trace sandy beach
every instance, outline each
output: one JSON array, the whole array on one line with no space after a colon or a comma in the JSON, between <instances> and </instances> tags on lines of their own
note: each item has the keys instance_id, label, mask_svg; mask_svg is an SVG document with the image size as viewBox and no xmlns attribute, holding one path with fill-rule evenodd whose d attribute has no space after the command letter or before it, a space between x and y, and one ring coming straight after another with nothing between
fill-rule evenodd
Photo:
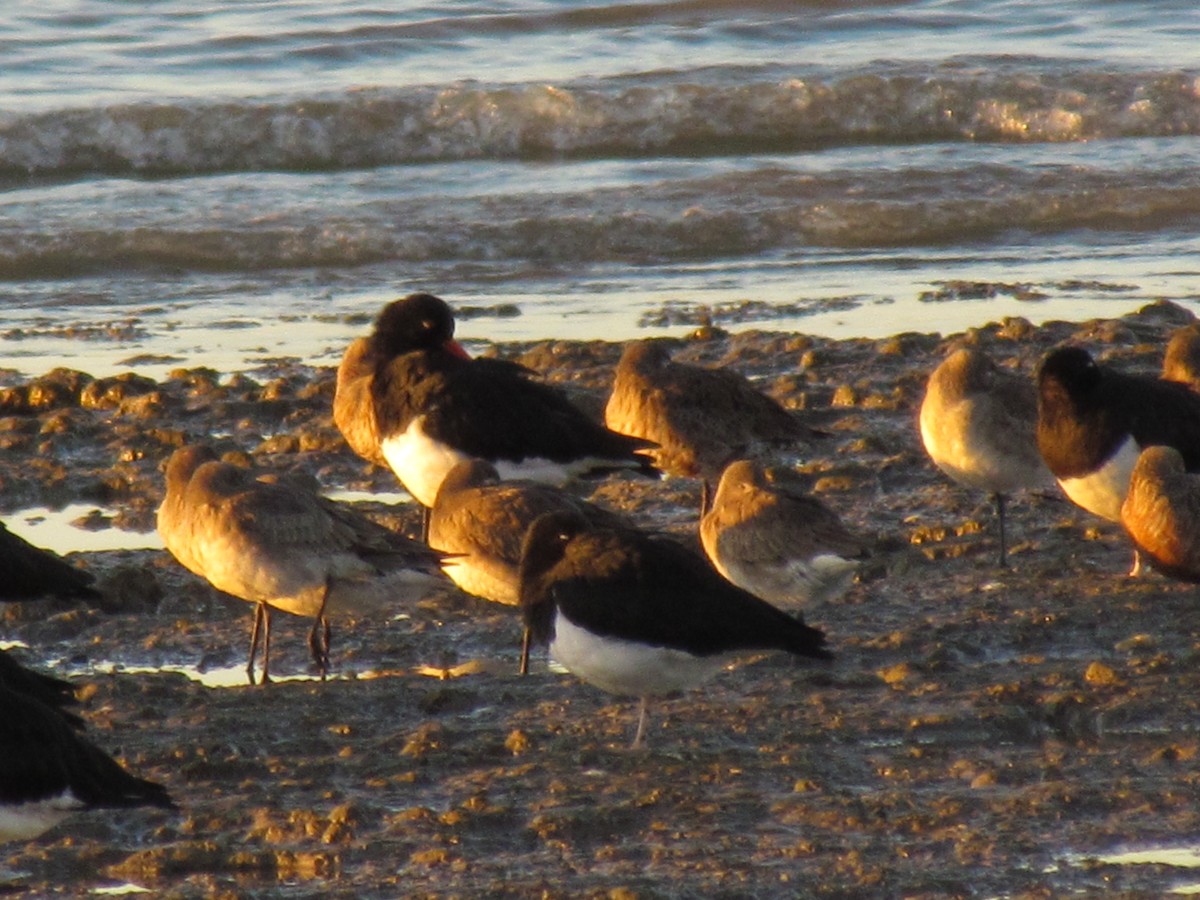
<instances>
[{"instance_id":1,"label":"sandy beach","mask_svg":"<svg viewBox=\"0 0 1200 900\"><path fill-rule=\"evenodd\" d=\"M698 690L655 706L645 751L629 752L637 708L548 668L542 653L530 677L517 676L520 627L517 612L447 589L385 620L357 622L334 631L332 680L211 688L170 668L217 672L245 665L251 606L218 594L159 549L71 553L70 562L95 574L105 601L92 607L47 601L6 606L0 637L26 645L20 655L77 679L91 738L139 774L165 783L182 810L78 815L31 844L4 847L0 887L9 896L81 895L132 883L164 896L389 898L398 896L693 897L737 896L1042 897L1105 892L1147 897L1200 881L1177 867L1111 858L1123 851L1189 849L1200 843L1196 780L1198 697L1195 588L1152 574L1129 579L1129 539L1055 494L1016 497L1009 509L1010 569L998 570L991 498L954 486L926 459L915 423L927 376L951 345L970 344L1028 375L1048 348L1070 339L1126 370L1157 372L1168 333L1193 315L1164 302L1119 319L1035 326L1016 318L955 335L906 333L879 340L836 340L791 333L702 329L675 344L676 359L735 368L829 435L794 462L818 495L878 548L847 597L806 610L806 621L827 631L836 662L812 666L773 657L747 661ZM249 456L260 469L307 472L330 491L395 495L395 477L354 457L331 422L334 369L285 363L231 376L205 369L100 378L64 371L0 380L0 514L75 503L95 505L89 528L151 532L163 489L160 465L176 446L204 439ZM622 345L597 341L495 344L494 352L535 369L600 410ZM579 491L650 526L695 535L699 482L611 477ZM310 676L304 620L277 615L272 667L280 675ZM367 499L359 507L393 527L416 533L416 507Z\"/></svg>"}]
</instances>

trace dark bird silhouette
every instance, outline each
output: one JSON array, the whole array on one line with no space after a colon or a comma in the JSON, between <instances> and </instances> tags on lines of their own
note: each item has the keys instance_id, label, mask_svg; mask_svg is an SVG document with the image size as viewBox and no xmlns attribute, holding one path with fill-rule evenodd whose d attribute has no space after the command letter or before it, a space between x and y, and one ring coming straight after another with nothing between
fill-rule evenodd
<instances>
[{"instance_id":1,"label":"dark bird silhouette","mask_svg":"<svg viewBox=\"0 0 1200 900\"><path fill-rule=\"evenodd\" d=\"M49 596L84 599L99 599L100 595L92 586L94 579L90 573L75 568L52 552L33 546L0 524L0 601L25 601Z\"/></svg>"},{"instance_id":2,"label":"dark bird silhouette","mask_svg":"<svg viewBox=\"0 0 1200 900\"><path fill-rule=\"evenodd\" d=\"M533 644L548 644L550 656L583 680L614 694L641 698L639 721L633 747L639 746L645 730L648 699L695 686L717 672L730 656L749 651L779 650L814 659L832 658L824 646L824 634L729 583L710 568L701 557L669 538L622 528L598 528L576 513L544 515L531 526L525 539L521 567L521 607Z\"/></svg>"},{"instance_id":3,"label":"dark bird silhouette","mask_svg":"<svg viewBox=\"0 0 1200 900\"><path fill-rule=\"evenodd\" d=\"M83 729L83 720L65 708L77 705L78 701L74 687L70 682L26 667L20 663L7 652L0 650L0 687L18 692L57 710L74 728Z\"/></svg>"},{"instance_id":4,"label":"dark bird silhouette","mask_svg":"<svg viewBox=\"0 0 1200 900\"><path fill-rule=\"evenodd\" d=\"M0 686L0 785L0 840L30 840L52 827L74 812L102 808L126 808L147 806L176 809L164 786L131 775L97 746L76 732L60 711L7 686Z\"/></svg>"}]
</instances>

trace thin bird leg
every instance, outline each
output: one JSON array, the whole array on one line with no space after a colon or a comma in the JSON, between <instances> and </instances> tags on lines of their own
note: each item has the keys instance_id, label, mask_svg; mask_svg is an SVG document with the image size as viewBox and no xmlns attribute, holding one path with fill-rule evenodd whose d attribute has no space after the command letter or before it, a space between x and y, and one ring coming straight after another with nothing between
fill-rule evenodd
<instances>
[{"instance_id":1,"label":"thin bird leg","mask_svg":"<svg viewBox=\"0 0 1200 900\"><path fill-rule=\"evenodd\" d=\"M255 686L254 663L258 648L260 637L260 632L264 618L265 604L260 602L256 604L252 630L248 662L246 670L250 686Z\"/></svg>"},{"instance_id":2,"label":"thin bird leg","mask_svg":"<svg viewBox=\"0 0 1200 900\"><path fill-rule=\"evenodd\" d=\"M263 664L261 682L263 685L271 683L271 679L269 675L269 662L271 635L272 609L267 605L263 604L264 615Z\"/></svg>"},{"instance_id":3,"label":"thin bird leg","mask_svg":"<svg viewBox=\"0 0 1200 900\"><path fill-rule=\"evenodd\" d=\"M630 748L632 750L639 749L641 746L648 718L648 698L644 696L640 700L639 718L635 736Z\"/></svg>"},{"instance_id":4,"label":"thin bird leg","mask_svg":"<svg viewBox=\"0 0 1200 900\"><path fill-rule=\"evenodd\" d=\"M320 608L314 621L308 640L309 648L322 680L326 678L329 662L329 649L331 637L331 630L325 615L325 609L330 591L330 585L327 578Z\"/></svg>"},{"instance_id":5,"label":"thin bird leg","mask_svg":"<svg viewBox=\"0 0 1200 900\"><path fill-rule=\"evenodd\" d=\"M1128 577L1140 577L1143 568L1141 552L1136 546L1133 552L1133 559L1132 566L1128 574Z\"/></svg>"},{"instance_id":6,"label":"thin bird leg","mask_svg":"<svg viewBox=\"0 0 1200 900\"><path fill-rule=\"evenodd\" d=\"M999 528L999 540L1000 544L999 565L1002 569L1007 567L1005 528L1005 499L1004 495L1000 493L995 493L994 497L996 505Z\"/></svg>"},{"instance_id":7,"label":"thin bird leg","mask_svg":"<svg viewBox=\"0 0 1200 900\"><path fill-rule=\"evenodd\" d=\"M523 632L523 636L520 661L519 674L524 676L528 674L528 667L530 651L531 637L531 631L529 627L526 627Z\"/></svg>"},{"instance_id":8,"label":"thin bird leg","mask_svg":"<svg viewBox=\"0 0 1200 900\"><path fill-rule=\"evenodd\" d=\"M428 546L431 517L431 507L422 507L421 542Z\"/></svg>"}]
</instances>

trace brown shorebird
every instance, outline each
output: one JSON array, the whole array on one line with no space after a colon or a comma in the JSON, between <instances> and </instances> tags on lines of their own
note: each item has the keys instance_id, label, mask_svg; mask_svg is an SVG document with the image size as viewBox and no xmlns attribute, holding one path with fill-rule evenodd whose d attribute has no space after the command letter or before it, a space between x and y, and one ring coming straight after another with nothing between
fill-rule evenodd
<instances>
[{"instance_id":1,"label":"brown shorebird","mask_svg":"<svg viewBox=\"0 0 1200 900\"><path fill-rule=\"evenodd\" d=\"M796 611L807 604L836 598L848 588L861 561L868 555L868 543L851 533L832 510L788 480L790 470L769 472L758 462L741 459L730 464L722 474L712 505L699 523L702 547L717 570L734 584L786 611Z\"/></svg>"},{"instance_id":2,"label":"brown shorebird","mask_svg":"<svg viewBox=\"0 0 1200 900\"><path fill-rule=\"evenodd\" d=\"M91 574L75 568L55 554L30 544L0 524L0 601L21 601L53 596L65 598L98 599L100 594L91 586L94 580Z\"/></svg>"},{"instance_id":3,"label":"brown shorebird","mask_svg":"<svg viewBox=\"0 0 1200 900\"><path fill-rule=\"evenodd\" d=\"M358 338L346 348L338 368L333 410L334 421L347 443L356 454L369 462L386 467L387 462L379 448L379 435L371 395L371 383L373 376L373 363L369 356L370 344L366 338Z\"/></svg>"},{"instance_id":4,"label":"brown shorebird","mask_svg":"<svg viewBox=\"0 0 1200 900\"><path fill-rule=\"evenodd\" d=\"M729 460L755 454L765 448L803 445L815 433L775 401L756 389L745 377L733 371L672 362L663 341L649 340L627 343L616 370L613 387L604 413L607 426L615 431L653 441L659 446L650 453L657 467L672 475L702 480L702 513L707 509L713 483Z\"/></svg>"},{"instance_id":5,"label":"brown shorebird","mask_svg":"<svg viewBox=\"0 0 1200 900\"><path fill-rule=\"evenodd\" d=\"M429 546L448 555L442 565L446 573L464 592L510 606L519 604L519 568L523 539L532 522L543 515L555 512L573 512L582 515L592 524L613 526L628 525L622 517L553 486L529 481L501 481L495 467L483 460L473 459L457 464L444 479L430 513ZM529 633L526 629L523 639L519 673L528 674Z\"/></svg>"},{"instance_id":6,"label":"brown shorebird","mask_svg":"<svg viewBox=\"0 0 1200 900\"><path fill-rule=\"evenodd\" d=\"M308 643L321 677L327 672L330 631L328 617L382 614L419 599L445 582L439 568L441 555L293 482L257 480L250 471L217 459L210 447L195 445L177 449L166 466L166 496L158 512L158 529L168 550L189 570L205 578L219 590L256 604L247 674L254 684L254 662L261 630L263 642L263 682L269 681L270 616L273 609L315 619Z\"/></svg>"},{"instance_id":7,"label":"brown shorebird","mask_svg":"<svg viewBox=\"0 0 1200 900\"><path fill-rule=\"evenodd\" d=\"M559 485L576 476L625 468L656 476L647 458L639 452L649 446L646 442L610 431L587 416L558 389L532 380L533 373L518 364L496 359L470 358L453 339L455 322L450 307L436 296L420 293L391 302L380 312L369 340L369 354L376 364L370 384L382 453L405 488L427 509L433 505L442 481L453 466L466 459L481 458L493 464L503 478L524 478Z\"/></svg>"},{"instance_id":8,"label":"brown shorebird","mask_svg":"<svg viewBox=\"0 0 1200 900\"><path fill-rule=\"evenodd\" d=\"M1175 329L1168 342L1164 357L1161 377L1165 380L1184 384L1194 391L1200 391L1200 323L1194 323Z\"/></svg>"},{"instance_id":9,"label":"brown shorebird","mask_svg":"<svg viewBox=\"0 0 1200 900\"><path fill-rule=\"evenodd\" d=\"M0 686L0 807L0 841L29 840L51 828L73 812L101 808L123 808L153 806L168 809L176 808L163 786L131 775L97 746L76 732L74 725L61 711L9 686Z\"/></svg>"},{"instance_id":10,"label":"brown shorebird","mask_svg":"<svg viewBox=\"0 0 1200 900\"><path fill-rule=\"evenodd\" d=\"M646 729L648 699L695 687L720 670L730 657L750 651L780 650L804 657L827 659L832 656L824 647L824 634L724 580L696 554L671 538L646 534L632 529L595 527L578 514L567 512L541 516L526 534L521 566L521 609L534 644L547 644L552 657L579 678L610 693L640 698L639 723L632 746L639 747Z\"/></svg>"},{"instance_id":11,"label":"brown shorebird","mask_svg":"<svg viewBox=\"0 0 1200 900\"><path fill-rule=\"evenodd\" d=\"M1142 451L1132 472L1128 490L1121 509L1121 521L1137 547L1156 568L1171 576L1190 582L1200 582L1200 474L1189 473L1178 450L1166 446L1151 446Z\"/></svg>"},{"instance_id":12,"label":"brown shorebird","mask_svg":"<svg viewBox=\"0 0 1200 900\"><path fill-rule=\"evenodd\" d=\"M1188 471L1200 471L1200 396L1177 382L1124 373L1096 363L1084 348L1065 345L1050 352L1043 361L1038 375L1039 397L1038 443L1043 459L1070 499L1081 507L1110 521L1122 522L1121 512L1133 471L1143 448L1161 444L1178 450ZM1140 570L1140 559L1136 553L1131 576Z\"/></svg>"},{"instance_id":13,"label":"brown shorebird","mask_svg":"<svg viewBox=\"0 0 1200 900\"><path fill-rule=\"evenodd\" d=\"M446 553L443 569L462 590L491 601L514 606L519 603L519 566L523 539L528 528L539 516L554 512L575 511L597 525L629 525L622 517L553 486L527 481L501 481L494 465L483 460L473 459L457 464L443 481L431 511L429 539L430 548Z\"/></svg>"},{"instance_id":14,"label":"brown shorebird","mask_svg":"<svg viewBox=\"0 0 1200 900\"><path fill-rule=\"evenodd\" d=\"M1015 491L1050 487L1054 482L1039 453L1036 439L1037 417L1037 396L1032 381L998 367L981 350L959 349L949 355L929 377L919 419L921 436L927 452L937 467L959 484L991 494L996 504L1000 542L999 565L1007 565L1005 526L1005 497Z\"/></svg>"}]
</instances>

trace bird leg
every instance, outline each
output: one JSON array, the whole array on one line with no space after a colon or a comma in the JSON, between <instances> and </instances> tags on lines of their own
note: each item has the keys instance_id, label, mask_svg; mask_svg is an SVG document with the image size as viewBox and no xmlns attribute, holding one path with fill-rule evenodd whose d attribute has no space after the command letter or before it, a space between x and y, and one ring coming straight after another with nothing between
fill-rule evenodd
<instances>
[{"instance_id":1,"label":"bird leg","mask_svg":"<svg viewBox=\"0 0 1200 900\"><path fill-rule=\"evenodd\" d=\"M528 674L528 668L531 639L531 630L527 625L523 632L523 636L519 670L519 674L524 676Z\"/></svg>"},{"instance_id":2,"label":"bird leg","mask_svg":"<svg viewBox=\"0 0 1200 900\"><path fill-rule=\"evenodd\" d=\"M1138 577L1141 575L1143 568L1142 557L1139 549L1135 546L1133 553L1133 560L1131 569L1128 573L1128 577Z\"/></svg>"},{"instance_id":3,"label":"bird leg","mask_svg":"<svg viewBox=\"0 0 1200 900\"><path fill-rule=\"evenodd\" d=\"M421 542L428 546L429 540L429 535L431 519L431 507L422 507L422 517L421 532L420 536Z\"/></svg>"},{"instance_id":4,"label":"bird leg","mask_svg":"<svg viewBox=\"0 0 1200 900\"><path fill-rule=\"evenodd\" d=\"M329 652L331 640L331 627L325 615L325 610L331 587L328 579L323 593L321 605L308 638L309 648L322 680L326 679L329 663Z\"/></svg>"},{"instance_id":5,"label":"bird leg","mask_svg":"<svg viewBox=\"0 0 1200 900\"><path fill-rule=\"evenodd\" d=\"M1005 528L1005 498L1003 494L995 492L994 497L996 505L999 528L999 542L1000 546L999 557L999 565L1002 569L1007 567Z\"/></svg>"},{"instance_id":6,"label":"bird leg","mask_svg":"<svg viewBox=\"0 0 1200 900\"><path fill-rule=\"evenodd\" d=\"M639 716L638 723L634 739L630 748L632 750L640 749L648 719L648 701L647 697L643 696L640 701Z\"/></svg>"},{"instance_id":7,"label":"bird leg","mask_svg":"<svg viewBox=\"0 0 1200 900\"><path fill-rule=\"evenodd\" d=\"M268 605L260 601L256 606L252 630L247 672L248 680L251 686L255 685L254 663L258 648L261 634L263 649L263 665L262 684L270 683L269 672L269 659L271 614Z\"/></svg>"}]
</instances>

